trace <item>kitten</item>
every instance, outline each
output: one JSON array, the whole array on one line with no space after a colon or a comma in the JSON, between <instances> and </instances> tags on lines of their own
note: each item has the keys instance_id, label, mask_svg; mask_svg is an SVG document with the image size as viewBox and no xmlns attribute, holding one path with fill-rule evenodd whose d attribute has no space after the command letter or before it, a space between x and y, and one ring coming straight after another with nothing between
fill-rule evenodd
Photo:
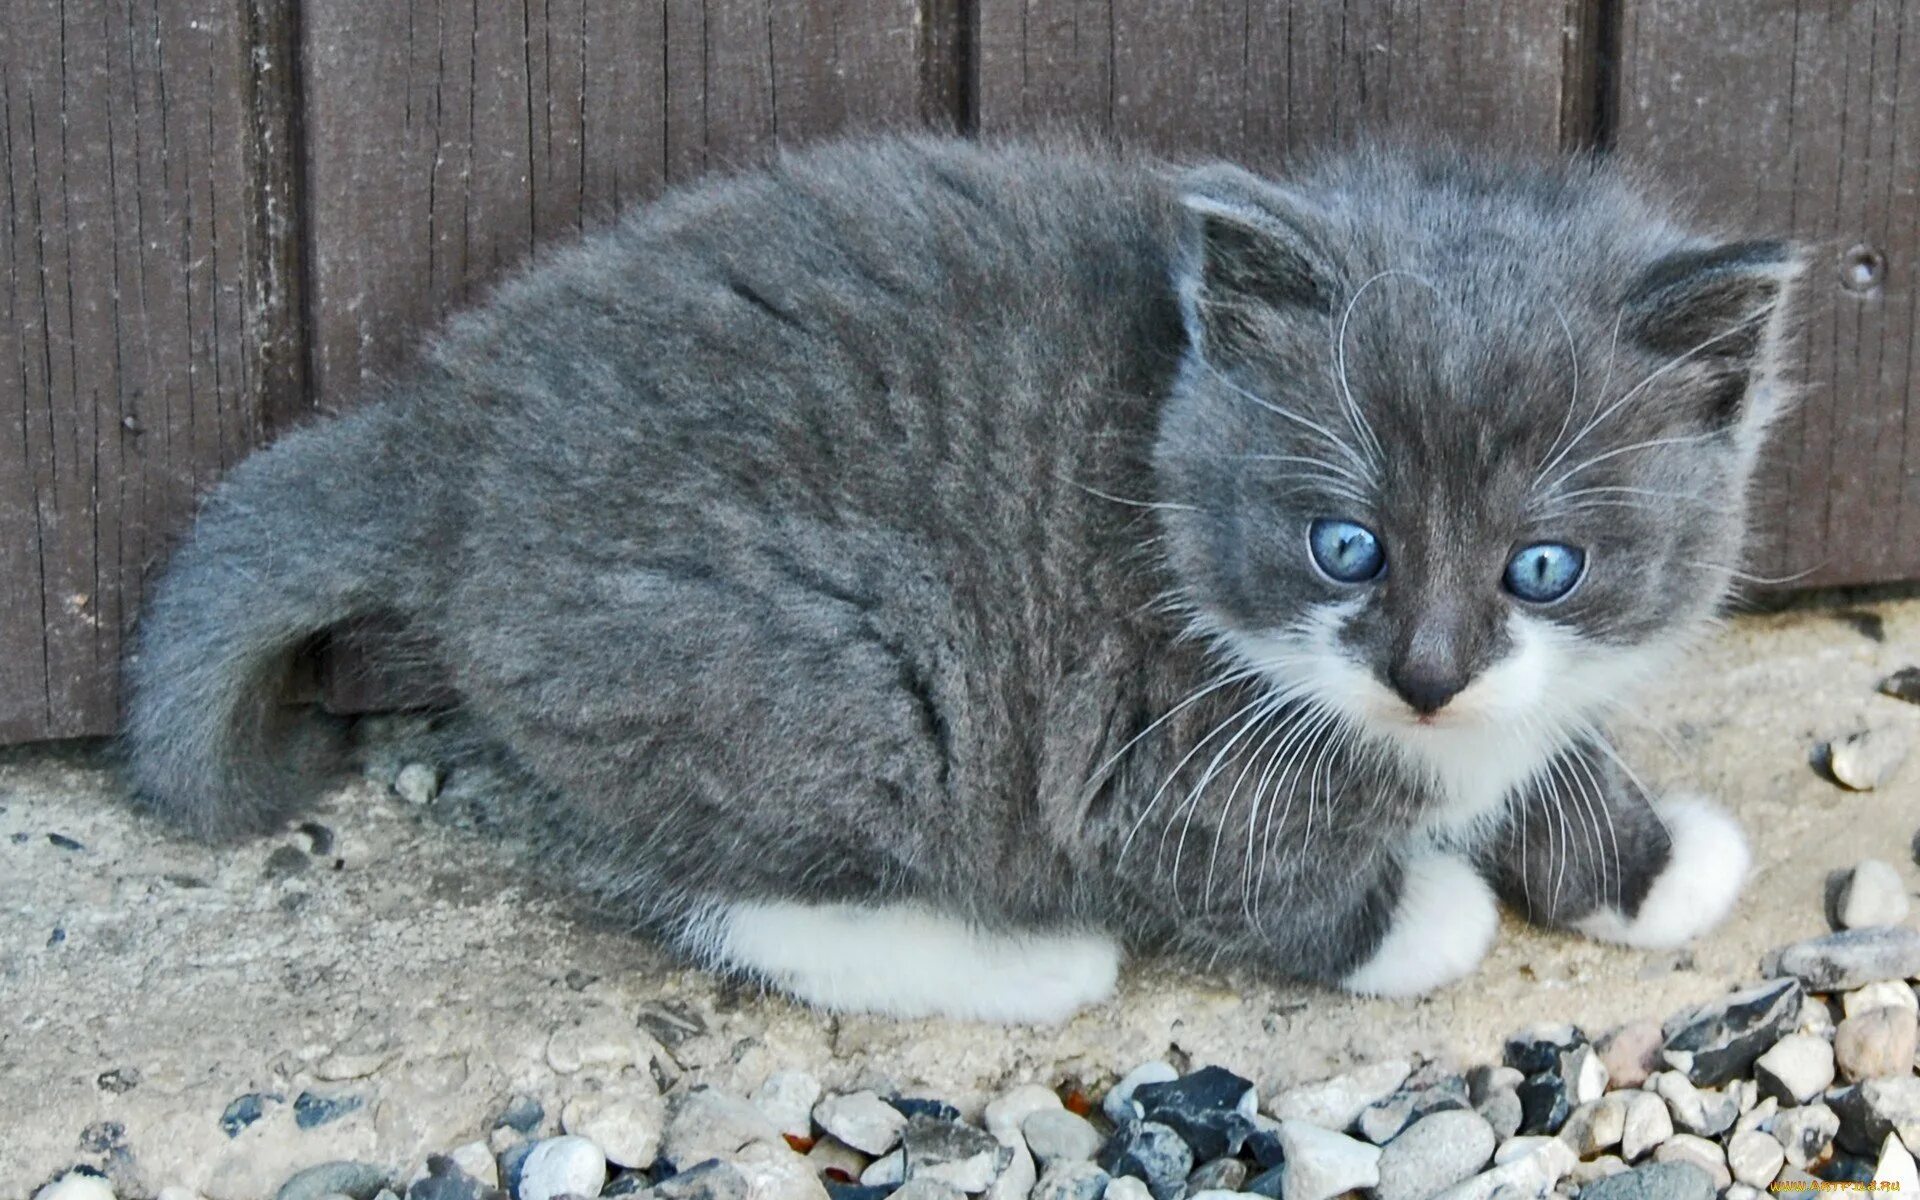
<instances>
[{"instance_id":1,"label":"kitten","mask_svg":"<svg viewBox=\"0 0 1920 1200\"><path fill-rule=\"evenodd\" d=\"M1499 897L1535 921L1639 946L1680 944L1725 915L1749 864L1738 826L1702 800L1650 801L1603 732L1608 713L1711 628L1741 549L1746 489L1765 427L1783 403L1775 368L1793 250L1686 233L1627 180L1593 161L1534 166L1436 153L1351 152L1277 184L1223 164L1189 169L1078 150L899 139L823 148L676 193L541 261L434 339L417 373L356 413L295 432L244 462L212 493L157 589L130 662L130 770L141 801L206 837L263 829L287 817L320 776L326 739L272 707L287 656L325 626L386 610L432 642L473 721L571 836L581 876L615 909L695 958L833 1009L1053 1020L1110 992L1124 944L1384 995L1414 995L1467 975L1491 943Z\"/></svg>"}]
</instances>

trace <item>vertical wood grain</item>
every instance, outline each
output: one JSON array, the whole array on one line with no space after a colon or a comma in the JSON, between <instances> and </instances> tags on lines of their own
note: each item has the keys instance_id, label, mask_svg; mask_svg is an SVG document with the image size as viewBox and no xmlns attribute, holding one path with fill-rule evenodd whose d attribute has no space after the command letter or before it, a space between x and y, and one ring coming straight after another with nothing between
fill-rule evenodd
<instances>
[{"instance_id":1,"label":"vertical wood grain","mask_svg":"<svg viewBox=\"0 0 1920 1200\"><path fill-rule=\"evenodd\" d=\"M298 387L299 331L291 320L298 284L287 202L285 106L262 98L285 86L284 8L263 0L66 0L64 4L14 5L0 32L0 415L0 742L104 733L115 725L121 643L140 602L143 572L182 524L196 494L263 437L268 419Z\"/></svg>"},{"instance_id":2,"label":"vertical wood grain","mask_svg":"<svg viewBox=\"0 0 1920 1200\"><path fill-rule=\"evenodd\" d=\"M1859 0L1844 4L1775 0L1740 6L1623 0L1618 146L1678 183L1695 207L1730 232L1795 235L1813 250L1800 308L1800 339L1790 367L1805 388L1799 406L1778 428L1758 496L1766 525L1752 555L1754 572L1805 586L1920 578L1920 399L1916 399L1916 262L1920 243L1920 15L1900 0ZM1869 246L1885 258L1885 279L1858 291L1845 285L1855 245Z\"/></svg>"}]
</instances>

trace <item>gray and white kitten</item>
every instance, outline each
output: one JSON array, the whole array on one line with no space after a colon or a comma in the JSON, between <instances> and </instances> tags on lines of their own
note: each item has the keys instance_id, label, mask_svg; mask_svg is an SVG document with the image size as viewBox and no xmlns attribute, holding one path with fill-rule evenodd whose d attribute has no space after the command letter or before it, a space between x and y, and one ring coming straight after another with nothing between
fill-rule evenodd
<instances>
[{"instance_id":1,"label":"gray and white kitten","mask_svg":"<svg viewBox=\"0 0 1920 1200\"><path fill-rule=\"evenodd\" d=\"M1122 947L1157 947L1371 994L1413 995L1468 974L1494 937L1497 897L1539 922L1646 947L1685 942L1728 911L1749 864L1740 830L1704 801L1650 799L1606 740L1607 715L1711 627L1740 555L1748 480L1781 391L1773 367L1795 252L1780 243L1712 241L1683 230L1623 177L1592 161L1529 165L1437 153L1352 152L1275 183L1223 164L1190 169L1059 148L893 139L790 154L768 169L679 191L539 263L437 337L416 374L358 412L295 432L243 463L213 491L152 599L131 663L126 741L138 797L203 836L263 829L285 818L319 778L312 725L289 725L273 704L288 658L322 628L385 610L430 640L474 722L588 856L580 872L616 910L698 959L832 1008L1054 1020L1110 991Z\"/></svg>"}]
</instances>

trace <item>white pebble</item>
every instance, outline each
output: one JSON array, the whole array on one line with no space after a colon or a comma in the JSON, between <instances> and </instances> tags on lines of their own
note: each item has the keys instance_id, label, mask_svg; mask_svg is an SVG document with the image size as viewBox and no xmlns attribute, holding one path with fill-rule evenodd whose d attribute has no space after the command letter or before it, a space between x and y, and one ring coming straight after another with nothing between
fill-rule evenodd
<instances>
[{"instance_id":1,"label":"white pebble","mask_svg":"<svg viewBox=\"0 0 1920 1200\"><path fill-rule=\"evenodd\" d=\"M1896 1007L1920 1014L1920 998L1916 997L1915 989L1904 981L1894 980L1882 980L1842 994L1841 1000L1844 1016L1850 1017L1881 1007Z\"/></svg>"},{"instance_id":2,"label":"white pebble","mask_svg":"<svg viewBox=\"0 0 1920 1200\"><path fill-rule=\"evenodd\" d=\"M1713 1178L1716 1190L1724 1189L1734 1181L1722 1149L1717 1143L1702 1137L1681 1132L1655 1150L1653 1158L1658 1162L1683 1162L1697 1166Z\"/></svg>"},{"instance_id":3,"label":"white pebble","mask_svg":"<svg viewBox=\"0 0 1920 1200\"><path fill-rule=\"evenodd\" d=\"M1776 1093L1798 1105L1806 1103L1830 1086L1835 1076L1833 1049L1827 1039L1815 1034L1793 1034L1780 1040L1756 1061L1755 1070ZM1825 1007L1815 1004L1808 1007Z\"/></svg>"},{"instance_id":4,"label":"white pebble","mask_svg":"<svg viewBox=\"0 0 1920 1200\"><path fill-rule=\"evenodd\" d=\"M818 1079L803 1071L786 1071L770 1075L753 1094L752 1102L782 1134L804 1138L812 1135L812 1109L820 1098L822 1089Z\"/></svg>"},{"instance_id":5,"label":"white pebble","mask_svg":"<svg viewBox=\"0 0 1920 1200\"><path fill-rule=\"evenodd\" d=\"M1379 1183L1380 1148L1302 1121L1282 1119L1279 1136L1286 1165L1282 1186L1282 1200L1325 1200L1359 1188L1371 1188Z\"/></svg>"},{"instance_id":6,"label":"white pebble","mask_svg":"<svg viewBox=\"0 0 1920 1200\"><path fill-rule=\"evenodd\" d=\"M650 1083L644 1087L620 1094L592 1094L578 1096L568 1101L562 1112L561 1123L564 1132L588 1139L601 1149L608 1161L619 1167L644 1168L653 1163L659 1151L665 1114L662 1102Z\"/></svg>"},{"instance_id":7,"label":"white pebble","mask_svg":"<svg viewBox=\"0 0 1920 1200\"><path fill-rule=\"evenodd\" d=\"M1899 924L1905 920L1910 910L1910 904L1904 883L1899 873L1891 864L1879 859L1865 859L1855 865L1840 884L1829 914L1836 929L1850 929Z\"/></svg>"},{"instance_id":8,"label":"white pebble","mask_svg":"<svg viewBox=\"0 0 1920 1200\"><path fill-rule=\"evenodd\" d=\"M897 1187L904 1181L905 1165L904 1149L897 1149L876 1159L859 1176L860 1185L870 1187Z\"/></svg>"},{"instance_id":9,"label":"white pebble","mask_svg":"<svg viewBox=\"0 0 1920 1200\"><path fill-rule=\"evenodd\" d=\"M1474 1176L1439 1194L1438 1200L1493 1200L1509 1197L1545 1197L1580 1161L1571 1148L1556 1138L1547 1138L1529 1153Z\"/></svg>"},{"instance_id":10,"label":"white pebble","mask_svg":"<svg viewBox=\"0 0 1920 1200\"><path fill-rule=\"evenodd\" d=\"M1108 1184L1104 1193L1103 1200L1155 1200L1144 1182L1132 1176L1121 1176L1112 1179Z\"/></svg>"},{"instance_id":11,"label":"white pebble","mask_svg":"<svg viewBox=\"0 0 1920 1200\"><path fill-rule=\"evenodd\" d=\"M906 1117L870 1090L843 1095L829 1096L814 1107L814 1120L823 1129L851 1147L870 1155L883 1155L897 1145L907 1121Z\"/></svg>"},{"instance_id":12,"label":"white pebble","mask_svg":"<svg viewBox=\"0 0 1920 1200\"><path fill-rule=\"evenodd\" d=\"M607 1174L605 1157L599 1148L585 1138L576 1136L563 1136L538 1142L523 1161L517 1197L521 1200L551 1200L570 1195L596 1197L605 1185Z\"/></svg>"},{"instance_id":13,"label":"white pebble","mask_svg":"<svg viewBox=\"0 0 1920 1200\"><path fill-rule=\"evenodd\" d=\"M437 796L439 785L438 771L425 763L413 762L402 767L393 781L393 790L404 800L411 804L419 806L428 804Z\"/></svg>"},{"instance_id":14,"label":"white pebble","mask_svg":"<svg viewBox=\"0 0 1920 1200\"><path fill-rule=\"evenodd\" d=\"M1900 1195L1911 1197L1920 1193L1920 1169L1913 1155L1897 1134L1889 1132L1883 1142L1873 1178L1877 1195Z\"/></svg>"},{"instance_id":15,"label":"white pebble","mask_svg":"<svg viewBox=\"0 0 1920 1200\"><path fill-rule=\"evenodd\" d=\"M1017 1138L1025 1120L1034 1113L1062 1109L1064 1104L1053 1090L1038 1084L1029 1083L1015 1088L988 1103L982 1112L982 1122L987 1131L1002 1143Z\"/></svg>"},{"instance_id":16,"label":"white pebble","mask_svg":"<svg viewBox=\"0 0 1920 1200\"><path fill-rule=\"evenodd\" d=\"M176 1185L170 1185L159 1190L154 1200L203 1200L200 1195L187 1187Z\"/></svg>"},{"instance_id":17,"label":"white pebble","mask_svg":"<svg viewBox=\"0 0 1920 1200\"><path fill-rule=\"evenodd\" d=\"M1161 1061L1151 1061L1137 1066L1111 1088L1102 1101L1102 1110L1113 1124L1118 1125L1129 1119L1136 1119L1142 1114L1133 1102L1133 1092L1142 1084L1171 1082L1179 1077L1178 1072L1168 1063Z\"/></svg>"},{"instance_id":18,"label":"white pebble","mask_svg":"<svg viewBox=\"0 0 1920 1200\"><path fill-rule=\"evenodd\" d=\"M1492 1160L1496 1166L1506 1165L1530 1156L1551 1142L1558 1140L1549 1135L1516 1135L1507 1139L1496 1148Z\"/></svg>"},{"instance_id":19,"label":"white pebble","mask_svg":"<svg viewBox=\"0 0 1920 1200\"><path fill-rule=\"evenodd\" d=\"M1728 1143L1726 1153L1727 1162L1733 1178L1743 1184L1758 1189L1766 1189L1775 1179L1785 1164L1785 1153L1779 1142L1769 1134L1757 1130L1735 1133Z\"/></svg>"},{"instance_id":20,"label":"white pebble","mask_svg":"<svg viewBox=\"0 0 1920 1200\"><path fill-rule=\"evenodd\" d=\"M40 1189L34 1196L34 1200L116 1200L115 1193L108 1181L100 1176L76 1172L72 1172Z\"/></svg>"},{"instance_id":21,"label":"white pebble","mask_svg":"<svg viewBox=\"0 0 1920 1200\"><path fill-rule=\"evenodd\" d=\"M758 1142L745 1147L732 1157L731 1163L747 1180L749 1197L753 1200L828 1200L828 1193L806 1159L784 1144Z\"/></svg>"},{"instance_id":22,"label":"white pebble","mask_svg":"<svg viewBox=\"0 0 1920 1200\"><path fill-rule=\"evenodd\" d=\"M1001 1169L984 1196L984 1200L1027 1200L1037 1183L1038 1173L1034 1157L1026 1145L1015 1142L1005 1143L1013 1153L1007 1165Z\"/></svg>"},{"instance_id":23,"label":"white pebble","mask_svg":"<svg viewBox=\"0 0 1920 1200\"><path fill-rule=\"evenodd\" d=\"M1887 782L1905 759L1908 746L1894 731L1867 731L1857 732L1829 743L1829 766L1835 778L1847 788L1858 791L1872 790Z\"/></svg>"},{"instance_id":24,"label":"white pebble","mask_svg":"<svg viewBox=\"0 0 1920 1200\"><path fill-rule=\"evenodd\" d=\"M1844 1019L1837 1029L1834 1044L1834 1059L1840 1075L1849 1082L1910 1075L1920 1043L1920 1020L1913 1011L1895 1007L1880 1007Z\"/></svg>"},{"instance_id":25,"label":"white pebble","mask_svg":"<svg viewBox=\"0 0 1920 1200\"><path fill-rule=\"evenodd\" d=\"M1634 1093L1628 1104L1622 1129L1621 1154L1628 1162L1636 1162L1650 1151L1673 1136L1674 1130L1669 1110L1664 1100L1652 1093L1643 1091Z\"/></svg>"},{"instance_id":26,"label":"white pebble","mask_svg":"<svg viewBox=\"0 0 1920 1200\"><path fill-rule=\"evenodd\" d=\"M1348 1073L1312 1085L1291 1089L1272 1098L1269 1113L1278 1119L1303 1121L1326 1130L1345 1131L1366 1107L1393 1094L1412 1072L1411 1064L1401 1059L1366 1065Z\"/></svg>"},{"instance_id":27,"label":"white pebble","mask_svg":"<svg viewBox=\"0 0 1920 1200\"><path fill-rule=\"evenodd\" d=\"M473 1141L464 1144L451 1151L448 1156L455 1166L470 1178L490 1188L499 1188L498 1164L496 1157L485 1142Z\"/></svg>"}]
</instances>

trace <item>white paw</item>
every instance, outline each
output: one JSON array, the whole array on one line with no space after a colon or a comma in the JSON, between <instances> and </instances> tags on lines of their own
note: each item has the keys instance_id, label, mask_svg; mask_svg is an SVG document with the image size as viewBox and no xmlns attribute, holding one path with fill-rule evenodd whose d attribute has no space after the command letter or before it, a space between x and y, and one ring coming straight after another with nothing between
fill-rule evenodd
<instances>
[{"instance_id":1,"label":"white paw","mask_svg":"<svg viewBox=\"0 0 1920 1200\"><path fill-rule=\"evenodd\" d=\"M1491 946L1498 924L1497 902L1491 888L1463 858L1444 854L1427 854L1405 864L1402 890L1387 935L1371 958L1341 982L1346 989L1363 994L1394 997L1415 996L1463 977L1474 969Z\"/></svg>"},{"instance_id":2,"label":"white paw","mask_svg":"<svg viewBox=\"0 0 1920 1200\"><path fill-rule=\"evenodd\" d=\"M734 904L689 927L682 944L710 964L744 970L799 999L829 1010L878 1013L898 1017L943 1016L1003 1022L1056 1023L1111 994L1118 974L1119 949L1111 939L1089 932L992 932L914 905L800 904L776 902Z\"/></svg>"},{"instance_id":3,"label":"white paw","mask_svg":"<svg viewBox=\"0 0 1920 1200\"><path fill-rule=\"evenodd\" d=\"M1718 924L1731 909L1748 875L1752 857L1739 824L1721 808L1700 797L1682 796L1667 799L1655 807L1672 837L1671 857L1631 920L1610 906L1574 923L1574 928L1593 938L1649 949L1678 947Z\"/></svg>"}]
</instances>

